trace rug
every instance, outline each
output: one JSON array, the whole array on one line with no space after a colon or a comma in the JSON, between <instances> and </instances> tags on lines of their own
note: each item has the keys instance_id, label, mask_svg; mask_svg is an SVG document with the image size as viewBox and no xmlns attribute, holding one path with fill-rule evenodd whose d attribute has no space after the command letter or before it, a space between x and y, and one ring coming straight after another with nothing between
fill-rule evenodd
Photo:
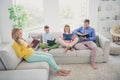
<instances>
[{"instance_id":1,"label":"rug","mask_svg":"<svg viewBox=\"0 0 120 80\"><path fill-rule=\"evenodd\" d=\"M72 71L70 75L66 76L57 76L55 72L52 70L50 70L50 80L120 80L120 64L116 64L104 63L101 63L97 64L98 69L96 70L95 70L88 64L61 64L59 65L61 68L68 69Z\"/></svg>"}]
</instances>

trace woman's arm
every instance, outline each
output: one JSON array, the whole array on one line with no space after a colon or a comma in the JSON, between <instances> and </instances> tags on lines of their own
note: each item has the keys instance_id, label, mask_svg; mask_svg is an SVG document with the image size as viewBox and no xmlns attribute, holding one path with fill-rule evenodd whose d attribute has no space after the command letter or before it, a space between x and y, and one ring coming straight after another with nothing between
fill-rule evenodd
<instances>
[{"instance_id":1,"label":"woman's arm","mask_svg":"<svg viewBox=\"0 0 120 80\"><path fill-rule=\"evenodd\" d=\"M18 43L14 42L14 44L12 46L15 51L16 55L17 53L18 58L22 58L26 53L25 53L28 49L26 45L19 45Z\"/></svg>"}]
</instances>

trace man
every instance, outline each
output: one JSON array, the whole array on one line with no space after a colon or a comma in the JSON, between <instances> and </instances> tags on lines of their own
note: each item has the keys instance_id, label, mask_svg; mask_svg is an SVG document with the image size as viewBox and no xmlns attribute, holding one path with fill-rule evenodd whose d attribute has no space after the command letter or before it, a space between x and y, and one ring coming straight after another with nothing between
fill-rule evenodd
<instances>
[{"instance_id":1,"label":"man","mask_svg":"<svg viewBox=\"0 0 120 80\"><path fill-rule=\"evenodd\" d=\"M90 61L91 65L93 68L93 69L97 69L96 62L96 57L97 49L97 45L92 41L96 40L96 36L95 31L93 28L89 26L90 23L89 19L85 19L84 22L84 26L82 26L77 29L73 31L73 34L77 35L79 38L79 44L78 42L75 46L75 49L80 50L86 49L90 49L91 51ZM88 36L78 36L79 32L81 34L88 34Z\"/></svg>"},{"instance_id":2,"label":"man","mask_svg":"<svg viewBox=\"0 0 120 80\"><path fill-rule=\"evenodd\" d=\"M42 35L42 39L43 41L41 42L44 42L40 44L40 47L44 50L42 51L47 51L53 49L58 48L60 44L59 43L55 43L55 39L52 33L50 33L49 28L50 27L46 25L44 28L44 32L45 31Z\"/></svg>"}]
</instances>

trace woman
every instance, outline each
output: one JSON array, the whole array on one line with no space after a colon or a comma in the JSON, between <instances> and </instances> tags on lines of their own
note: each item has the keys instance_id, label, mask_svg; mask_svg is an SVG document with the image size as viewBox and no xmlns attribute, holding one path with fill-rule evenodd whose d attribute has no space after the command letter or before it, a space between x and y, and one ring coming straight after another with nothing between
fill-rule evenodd
<instances>
[{"instance_id":1,"label":"woman","mask_svg":"<svg viewBox=\"0 0 120 80\"><path fill-rule=\"evenodd\" d=\"M71 71L70 70L66 70L62 69L58 66L54 60L53 56L51 54L47 53L39 52L40 51L35 51L31 48L32 46L32 44L28 44L22 37L22 30L18 28L14 28L12 31L12 37L14 41L12 46L16 53L19 58L22 58L28 62L46 62L56 71L58 76L67 76Z\"/></svg>"},{"instance_id":2,"label":"woman","mask_svg":"<svg viewBox=\"0 0 120 80\"><path fill-rule=\"evenodd\" d=\"M69 25L65 25L64 29L64 33L62 35L58 40L58 41L61 45L64 49L65 47L65 53L69 50L71 50L74 45L78 42L78 38L73 36L73 35L70 30L70 26Z\"/></svg>"}]
</instances>

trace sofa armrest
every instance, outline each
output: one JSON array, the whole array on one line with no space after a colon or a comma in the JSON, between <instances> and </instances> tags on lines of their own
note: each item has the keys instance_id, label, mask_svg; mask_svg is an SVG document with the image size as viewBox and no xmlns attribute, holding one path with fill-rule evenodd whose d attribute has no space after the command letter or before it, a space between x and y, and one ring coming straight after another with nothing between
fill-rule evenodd
<instances>
[{"instance_id":1,"label":"sofa armrest","mask_svg":"<svg viewBox=\"0 0 120 80\"><path fill-rule=\"evenodd\" d=\"M109 40L101 35L99 35L100 48L101 47L103 49L104 53L104 59L106 63L108 61L108 57L110 50L110 40Z\"/></svg>"}]
</instances>

